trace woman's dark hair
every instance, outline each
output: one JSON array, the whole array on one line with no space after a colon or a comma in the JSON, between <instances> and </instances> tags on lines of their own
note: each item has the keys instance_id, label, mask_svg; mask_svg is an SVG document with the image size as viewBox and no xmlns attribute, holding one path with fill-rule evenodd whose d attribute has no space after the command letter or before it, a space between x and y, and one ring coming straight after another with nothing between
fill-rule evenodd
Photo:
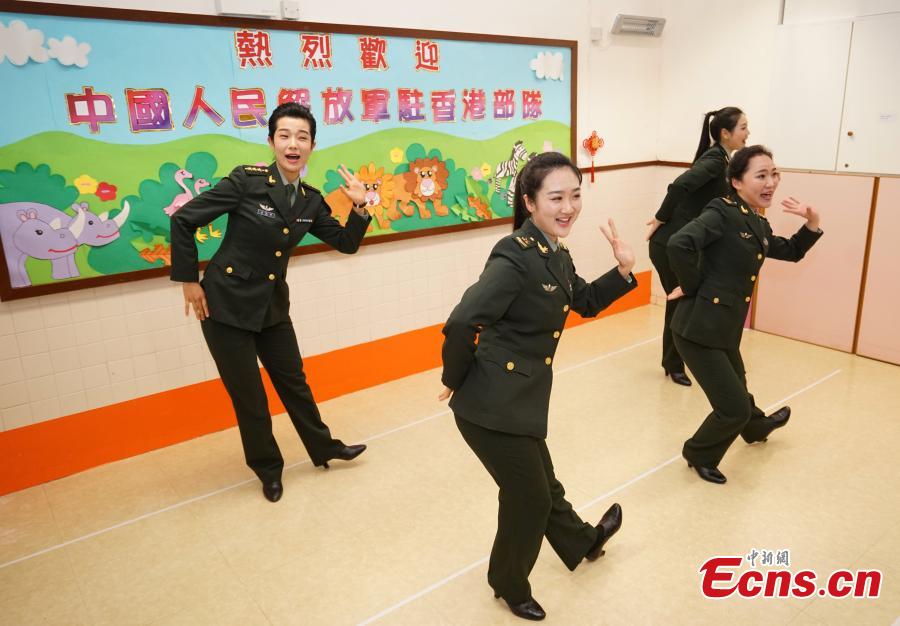
<instances>
[{"instance_id":1,"label":"woman's dark hair","mask_svg":"<svg viewBox=\"0 0 900 626\"><path fill-rule=\"evenodd\" d=\"M700 141L694 160L695 163L705 151L710 148L712 144L720 142L722 130L727 130L733 132L739 121L742 115L744 115L743 111L736 107L726 107L719 110L706 113L703 124Z\"/></svg>"},{"instance_id":2,"label":"woman's dark hair","mask_svg":"<svg viewBox=\"0 0 900 626\"><path fill-rule=\"evenodd\" d=\"M316 121L309 108L296 102L285 102L275 108L268 120L268 137L273 140L277 127L277 121L283 117L288 117L304 119L309 122L311 141L314 142L316 133Z\"/></svg>"},{"instance_id":3,"label":"woman's dark hair","mask_svg":"<svg viewBox=\"0 0 900 626\"><path fill-rule=\"evenodd\" d=\"M576 175L580 184L582 180L582 173L568 157L558 152L544 152L533 157L528 161L516 179L514 202L514 215L513 230L519 229L530 215L525 203L524 195L534 200L536 194L541 188L544 180L549 173L560 168L570 168Z\"/></svg>"},{"instance_id":4,"label":"woman's dark hair","mask_svg":"<svg viewBox=\"0 0 900 626\"><path fill-rule=\"evenodd\" d=\"M734 153L728 165L726 177L733 189L732 181L736 179L741 179L748 169L750 161L753 157L764 155L773 158L772 152L762 145L753 145L741 149Z\"/></svg>"}]
</instances>

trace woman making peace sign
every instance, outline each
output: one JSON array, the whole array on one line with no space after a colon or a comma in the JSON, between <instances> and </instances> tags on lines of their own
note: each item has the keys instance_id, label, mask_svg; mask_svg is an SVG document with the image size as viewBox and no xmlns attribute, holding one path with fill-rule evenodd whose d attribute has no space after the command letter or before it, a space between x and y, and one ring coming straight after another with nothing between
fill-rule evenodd
<instances>
[{"instance_id":1,"label":"woman making peace sign","mask_svg":"<svg viewBox=\"0 0 900 626\"><path fill-rule=\"evenodd\" d=\"M603 546L622 524L621 508L615 503L594 527L581 520L565 497L565 490L555 476L546 442L548 406L552 381L552 361L570 309L585 317L594 316L637 285L631 271L635 259L629 246L619 239L612 219L603 231L619 265L589 284L576 274L571 255L559 238L568 235L581 210L581 171L562 153L542 153L529 161L516 181L514 232L496 244L478 281L467 290L444 326L443 365L441 400L449 399L460 433L499 486L499 523L490 559L488 581L498 598L502 597L516 616L535 621L546 615L532 595L528 577L534 565L544 536L571 571L584 559L593 560L603 554Z\"/></svg>"}]
</instances>

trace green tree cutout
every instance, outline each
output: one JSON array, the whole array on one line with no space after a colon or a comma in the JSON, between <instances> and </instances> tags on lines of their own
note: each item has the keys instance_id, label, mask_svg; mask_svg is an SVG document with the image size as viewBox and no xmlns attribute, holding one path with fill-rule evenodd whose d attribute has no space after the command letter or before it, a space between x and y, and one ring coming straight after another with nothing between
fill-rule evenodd
<instances>
[{"instance_id":1,"label":"green tree cutout","mask_svg":"<svg viewBox=\"0 0 900 626\"><path fill-rule=\"evenodd\" d=\"M0 170L0 203L20 202L29 201L44 204L64 211L69 208L79 195L78 189L71 185L67 185L64 177L58 174L52 174L50 167L46 164L41 164L34 168L30 163L22 162L16 166L15 171L7 170Z\"/></svg>"},{"instance_id":2,"label":"green tree cutout","mask_svg":"<svg viewBox=\"0 0 900 626\"><path fill-rule=\"evenodd\" d=\"M131 205L132 216L129 220L134 232L149 243L156 236L161 236L170 242L170 219L163 209L172 203L173 199L184 191L175 179L176 172L182 168L179 164L168 162L160 166L158 179L146 179L139 184L139 197L131 196L127 198ZM211 154L204 152L191 153L182 167L193 175L183 180L183 184L195 195L195 185L202 179L213 185L220 179L214 177L217 167L217 161ZM199 188L200 193L210 187Z\"/></svg>"},{"instance_id":3,"label":"green tree cutout","mask_svg":"<svg viewBox=\"0 0 900 626\"><path fill-rule=\"evenodd\" d=\"M89 257L91 265L105 274L120 273L126 271L146 269L150 266L162 267L164 263L161 259L150 263L141 256L139 250L157 243L170 244L170 217L163 211L176 196L184 191L175 181L175 173L182 167L177 164L168 162L160 166L158 179L145 179L139 185L139 196L132 195L125 198L129 203L131 211L129 218L123 228L121 237L107 246L93 249ZM182 181L192 192L197 181L204 178L212 187L220 180L215 175L217 164L216 158L206 152L196 152L187 157L184 167L193 176ZM200 259L209 259L219 247L222 238L208 237L204 243L198 244ZM213 229L223 234L228 217L222 216L213 222ZM201 192L210 187L203 187Z\"/></svg>"},{"instance_id":4,"label":"green tree cutout","mask_svg":"<svg viewBox=\"0 0 900 626\"><path fill-rule=\"evenodd\" d=\"M344 183L343 179L336 169L328 169L325 173L325 180L322 187L323 195L327 195L341 187ZM355 169L347 168L351 175L356 174Z\"/></svg>"}]
</instances>

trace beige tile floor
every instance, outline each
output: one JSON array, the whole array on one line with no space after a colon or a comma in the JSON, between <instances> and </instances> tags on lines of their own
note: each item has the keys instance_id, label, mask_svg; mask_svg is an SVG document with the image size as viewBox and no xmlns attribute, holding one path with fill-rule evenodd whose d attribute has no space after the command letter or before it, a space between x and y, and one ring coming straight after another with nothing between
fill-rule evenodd
<instances>
[{"instance_id":1,"label":"beige tile floor","mask_svg":"<svg viewBox=\"0 0 900 626\"><path fill-rule=\"evenodd\" d=\"M444 405L436 401L440 378L435 370L323 403L322 412L336 434L348 441L368 441L371 449L354 464L335 463L328 472L311 467L285 415L276 417L276 433L287 461L284 498L274 506L263 499L257 482L243 465L236 428L0 497L0 624L361 624L520 624L491 593L484 578L496 517L496 493L492 482L460 438ZM624 526L600 560L569 573L545 544L531 579L535 595L555 624L892 624L900 615L900 474L896 460L900 442L900 368L761 333L747 332L743 343L750 384L760 406L773 409L787 401L795 411L791 423L762 446L736 443L720 467L730 480L724 487L701 482L678 457L681 444L708 411L702 391L670 384L658 366L660 307L648 306L568 331L557 356L549 442L559 476L583 517L593 523L614 500L624 507ZM836 569L880 569L884 577L878 599L705 599L700 593L698 567L713 555L744 555L750 550L790 549L792 572L810 568L823 577Z\"/></svg>"}]
</instances>

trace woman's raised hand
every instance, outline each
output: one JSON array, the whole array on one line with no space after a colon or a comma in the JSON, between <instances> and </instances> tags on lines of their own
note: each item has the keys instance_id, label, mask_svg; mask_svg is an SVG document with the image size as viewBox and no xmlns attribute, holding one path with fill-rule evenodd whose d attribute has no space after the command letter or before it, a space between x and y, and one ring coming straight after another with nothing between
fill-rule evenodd
<instances>
[{"instance_id":1,"label":"woman's raised hand","mask_svg":"<svg viewBox=\"0 0 900 626\"><path fill-rule=\"evenodd\" d=\"M634 254L630 246L624 241L620 239L616 227L612 218L609 218L607 227L601 224L600 229L610 244L614 255L618 263L618 268L621 275L627 278L631 271L635 263L635 259Z\"/></svg>"},{"instance_id":2,"label":"woman's raised hand","mask_svg":"<svg viewBox=\"0 0 900 626\"><path fill-rule=\"evenodd\" d=\"M338 172L343 179L345 184L341 185L340 188L356 206L365 203L366 188L362 181L348 170L345 165L341 164L338 169Z\"/></svg>"},{"instance_id":3,"label":"woman's raised hand","mask_svg":"<svg viewBox=\"0 0 900 626\"><path fill-rule=\"evenodd\" d=\"M796 215L807 220L806 226L813 231L819 231L820 216L811 206L793 197L789 197L781 202L784 212Z\"/></svg>"}]
</instances>

